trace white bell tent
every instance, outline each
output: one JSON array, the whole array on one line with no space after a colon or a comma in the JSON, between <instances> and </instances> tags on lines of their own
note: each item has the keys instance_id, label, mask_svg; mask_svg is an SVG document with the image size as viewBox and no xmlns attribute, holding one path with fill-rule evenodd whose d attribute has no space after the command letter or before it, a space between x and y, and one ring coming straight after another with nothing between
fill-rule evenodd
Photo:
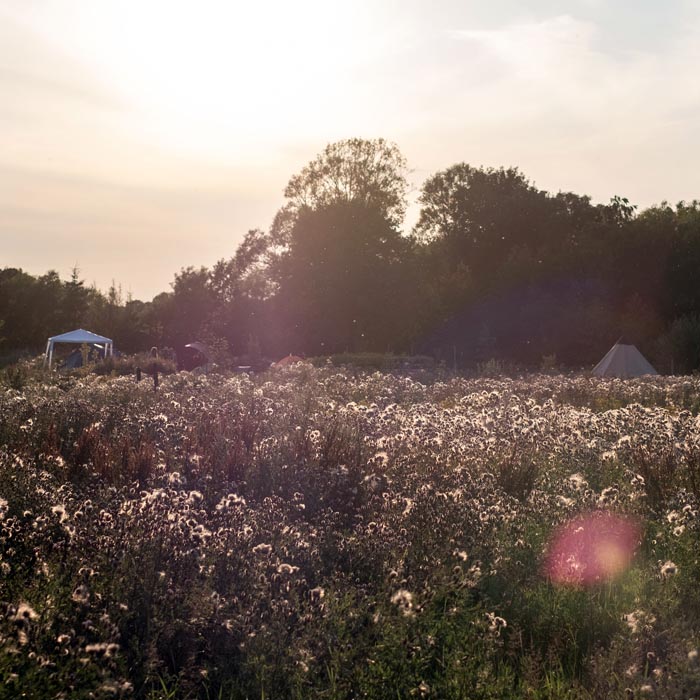
<instances>
[{"instance_id":1,"label":"white bell tent","mask_svg":"<svg viewBox=\"0 0 700 700\"><path fill-rule=\"evenodd\" d=\"M595 375L601 377L629 378L659 374L634 345L623 343L622 339L613 346L591 372Z\"/></svg>"},{"instance_id":2,"label":"white bell tent","mask_svg":"<svg viewBox=\"0 0 700 700\"><path fill-rule=\"evenodd\" d=\"M74 344L81 345L83 344L94 345L104 349L104 357L113 355L113 340L82 329L78 329L64 334L51 337L48 339L45 356L44 364L51 368L53 358L54 346L58 343Z\"/></svg>"}]
</instances>

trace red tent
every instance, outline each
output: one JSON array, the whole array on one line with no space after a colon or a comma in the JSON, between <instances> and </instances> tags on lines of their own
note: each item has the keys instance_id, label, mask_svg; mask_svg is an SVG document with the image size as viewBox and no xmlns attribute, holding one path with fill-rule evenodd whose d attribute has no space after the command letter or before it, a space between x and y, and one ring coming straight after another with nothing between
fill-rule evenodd
<instances>
[{"instance_id":1,"label":"red tent","mask_svg":"<svg viewBox=\"0 0 700 700\"><path fill-rule=\"evenodd\" d=\"M295 355L289 354L273 364L272 367L285 367L303 361L303 358Z\"/></svg>"}]
</instances>

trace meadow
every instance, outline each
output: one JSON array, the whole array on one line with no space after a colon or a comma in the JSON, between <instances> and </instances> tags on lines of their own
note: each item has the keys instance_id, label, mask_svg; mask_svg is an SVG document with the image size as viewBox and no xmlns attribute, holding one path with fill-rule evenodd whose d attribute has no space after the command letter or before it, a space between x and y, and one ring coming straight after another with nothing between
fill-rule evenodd
<instances>
[{"instance_id":1,"label":"meadow","mask_svg":"<svg viewBox=\"0 0 700 700\"><path fill-rule=\"evenodd\" d=\"M497 699L700 698L700 378L662 377L625 381L562 375L463 378L423 370L409 374L354 371L301 364L256 376L171 374L159 386L127 376L6 374L0 387L0 697L37 699L120 698L230 700L393 698ZM552 548L559 529L586 516L601 524L611 514L634 527L629 562L590 582L575 572L562 582L552 574Z\"/></svg>"}]
</instances>

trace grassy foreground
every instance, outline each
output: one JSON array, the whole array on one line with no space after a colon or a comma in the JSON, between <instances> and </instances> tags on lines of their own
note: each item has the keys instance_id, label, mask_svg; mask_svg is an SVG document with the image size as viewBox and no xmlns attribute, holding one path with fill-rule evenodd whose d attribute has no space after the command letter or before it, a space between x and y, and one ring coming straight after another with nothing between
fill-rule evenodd
<instances>
[{"instance_id":1,"label":"grassy foreground","mask_svg":"<svg viewBox=\"0 0 700 700\"><path fill-rule=\"evenodd\" d=\"M200 698L204 699L341 698L700 698L700 417L700 380L666 377L628 382L542 376L519 379L447 379L354 373L300 365L254 378L176 374L163 379L159 392L128 377L49 377L15 388L0 386L0 698ZM553 583L544 565L555 528L580 515L600 511L622 515L640 524L638 548L630 567L613 579L586 587Z\"/></svg>"}]
</instances>

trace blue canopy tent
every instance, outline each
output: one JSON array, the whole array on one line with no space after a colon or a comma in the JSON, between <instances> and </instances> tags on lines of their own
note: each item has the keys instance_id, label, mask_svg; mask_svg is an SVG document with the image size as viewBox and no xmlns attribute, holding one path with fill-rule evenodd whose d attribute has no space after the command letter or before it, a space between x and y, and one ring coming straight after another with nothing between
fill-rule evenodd
<instances>
[{"instance_id":1,"label":"blue canopy tent","mask_svg":"<svg viewBox=\"0 0 700 700\"><path fill-rule=\"evenodd\" d=\"M44 361L44 365L51 368L53 359L54 346L58 343L62 343L82 345L83 344L93 345L104 348L104 357L113 355L113 340L82 329L76 330L48 338Z\"/></svg>"}]
</instances>

